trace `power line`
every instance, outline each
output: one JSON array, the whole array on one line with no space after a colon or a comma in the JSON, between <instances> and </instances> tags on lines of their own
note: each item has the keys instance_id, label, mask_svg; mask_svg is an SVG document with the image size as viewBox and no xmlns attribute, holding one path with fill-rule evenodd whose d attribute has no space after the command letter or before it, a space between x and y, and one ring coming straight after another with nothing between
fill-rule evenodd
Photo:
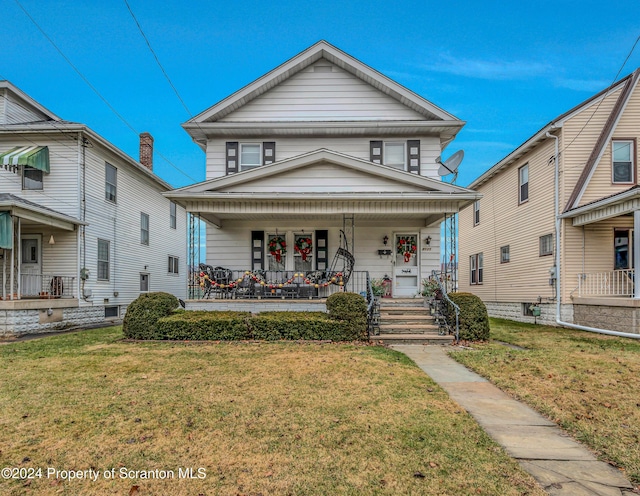
<instances>
[{"instance_id":1,"label":"power line","mask_svg":"<svg viewBox=\"0 0 640 496\"><path fill-rule=\"evenodd\" d=\"M186 104L180 95L177 89L169 77L167 73L161 63L156 53L153 49L151 45L149 40L143 30L138 20L134 14L127 0L123 0L129 12L140 32L161 71L171 87L184 108L191 118L193 116Z\"/></svg>"},{"instance_id":2,"label":"power line","mask_svg":"<svg viewBox=\"0 0 640 496\"><path fill-rule=\"evenodd\" d=\"M126 126L138 136L140 133L125 119L91 83L82 73L62 51L40 26L20 2L19 0L14 0L14 1L34 25L56 50L78 75L107 106ZM156 153L175 169L186 177L197 183L197 180L192 177L174 164L165 156L156 149Z\"/></svg>"}]
</instances>

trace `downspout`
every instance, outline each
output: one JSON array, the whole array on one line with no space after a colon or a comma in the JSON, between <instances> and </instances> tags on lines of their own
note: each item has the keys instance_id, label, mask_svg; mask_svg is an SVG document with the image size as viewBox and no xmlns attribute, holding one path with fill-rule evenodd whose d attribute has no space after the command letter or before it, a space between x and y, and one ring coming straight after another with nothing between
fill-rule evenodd
<instances>
[{"instance_id":1,"label":"downspout","mask_svg":"<svg viewBox=\"0 0 640 496\"><path fill-rule=\"evenodd\" d=\"M546 137L555 139L555 235L556 239L555 248L556 282L556 323L561 326L584 331L629 338L640 339L640 334L628 333L591 327L565 322L561 320L561 298L562 294L561 287L560 246L560 240L561 220L559 210L559 137L558 137L546 131Z\"/></svg>"}]
</instances>

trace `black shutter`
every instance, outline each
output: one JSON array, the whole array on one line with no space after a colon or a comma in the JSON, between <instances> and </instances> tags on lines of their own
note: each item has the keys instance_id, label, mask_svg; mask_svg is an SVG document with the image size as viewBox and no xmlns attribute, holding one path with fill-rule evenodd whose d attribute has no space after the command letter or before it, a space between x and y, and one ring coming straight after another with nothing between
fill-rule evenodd
<instances>
[{"instance_id":1,"label":"black shutter","mask_svg":"<svg viewBox=\"0 0 640 496\"><path fill-rule=\"evenodd\" d=\"M251 231L251 266L252 270L265 270L264 261L264 231Z\"/></svg>"},{"instance_id":2,"label":"black shutter","mask_svg":"<svg viewBox=\"0 0 640 496\"><path fill-rule=\"evenodd\" d=\"M407 145L408 171L412 173L419 174L420 172L420 140L408 140Z\"/></svg>"},{"instance_id":3,"label":"black shutter","mask_svg":"<svg viewBox=\"0 0 640 496\"><path fill-rule=\"evenodd\" d=\"M239 156L239 147L238 142L226 142L226 175L232 174L238 172Z\"/></svg>"},{"instance_id":4,"label":"black shutter","mask_svg":"<svg viewBox=\"0 0 640 496\"><path fill-rule=\"evenodd\" d=\"M316 270L327 270L328 266L328 230L315 230L316 238L316 247L315 251L316 265Z\"/></svg>"},{"instance_id":5,"label":"black shutter","mask_svg":"<svg viewBox=\"0 0 640 496\"><path fill-rule=\"evenodd\" d=\"M370 161L378 164L382 164L382 157L383 141L370 141Z\"/></svg>"},{"instance_id":6,"label":"black shutter","mask_svg":"<svg viewBox=\"0 0 640 496\"><path fill-rule=\"evenodd\" d=\"M275 142L263 142L263 165L267 165L272 163L276 161L275 154Z\"/></svg>"}]
</instances>

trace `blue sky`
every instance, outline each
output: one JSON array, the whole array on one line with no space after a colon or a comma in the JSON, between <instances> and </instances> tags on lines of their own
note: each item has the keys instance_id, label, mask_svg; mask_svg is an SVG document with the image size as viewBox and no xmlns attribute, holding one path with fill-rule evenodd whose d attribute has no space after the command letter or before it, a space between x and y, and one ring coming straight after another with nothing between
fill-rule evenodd
<instances>
[{"instance_id":1,"label":"blue sky","mask_svg":"<svg viewBox=\"0 0 640 496\"><path fill-rule=\"evenodd\" d=\"M623 65L640 33L640 1L623 0L618 2L543 0L534 2L470 1L432 2L333 1L327 2L244 1L240 2L127 0L157 56L188 109L184 107L162 73L123 0L97 1L0 0L3 23L0 57L0 79L7 79L62 118L84 123L136 159L138 152L138 137L90 88L23 12L21 5L90 83L137 132L149 131L156 140L155 172L177 188L204 179L204 155L179 125L323 38L327 41L468 123L444 153L444 159L460 148L466 152L457 184L466 185L558 115L611 84L617 78L624 77L640 65L640 45Z\"/></svg>"}]
</instances>

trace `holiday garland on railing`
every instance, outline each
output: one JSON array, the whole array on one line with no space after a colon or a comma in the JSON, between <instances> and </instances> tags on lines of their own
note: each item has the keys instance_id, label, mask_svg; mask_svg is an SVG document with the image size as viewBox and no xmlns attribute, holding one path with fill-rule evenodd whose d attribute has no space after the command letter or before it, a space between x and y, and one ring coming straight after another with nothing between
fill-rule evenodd
<instances>
[{"instance_id":1,"label":"holiday garland on railing","mask_svg":"<svg viewBox=\"0 0 640 496\"><path fill-rule=\"evenodd\" d=\"M332 284L340 286L344 286L343 272L338 272L323 282L314 282L302 272L298 273L294 273L292 277L283 282L265 281L259 276L249 271L245 271L243 275L233 281L223 284L211 279L207 273L200 271L200 286L204 289L208 280L211 286L215 288L226 289L234 289L247 278L249 278L260 285L272 289L282 288L293 283L296 279L300 278L303 282L316 288L324 288Z\"/></svg>"},{"instance_id":2,"label":"holiday garland on railing","mask_svg":"<svg viewBox=\"0 0 640 496\"><path fill-rule=\"evenodd\" d=\"M301 254L302 261L306 261L308 256L312 251L312 239L308 237L300 237L296 239L294 250Z\"/></svg>"},{"instance_id":3,"label":"holiday garland on railing","mask_svg":"<svg viewBox=\"0 0 640 496\"><path fill-rule=\"evenodd\" d=\"M276 262L280 263L282 258L282 254L286 254L286 243L285 239L280 236L275 236L269 240L268 248L271 255L275 257Z\"/></svg>"},{"instance_id":4,"label":"holiday garland on railing","mask_svg":"<svg viewBox=\"0 0 640 496\"><path fill-rule=\"evenodd\" d=\"M397 253L403 255L405 264L411 260L411 257L417 253L417 247L416 240L415 236L407 236L405 237L399 237L397 245Z\"/></svg>"}]
</instances>

